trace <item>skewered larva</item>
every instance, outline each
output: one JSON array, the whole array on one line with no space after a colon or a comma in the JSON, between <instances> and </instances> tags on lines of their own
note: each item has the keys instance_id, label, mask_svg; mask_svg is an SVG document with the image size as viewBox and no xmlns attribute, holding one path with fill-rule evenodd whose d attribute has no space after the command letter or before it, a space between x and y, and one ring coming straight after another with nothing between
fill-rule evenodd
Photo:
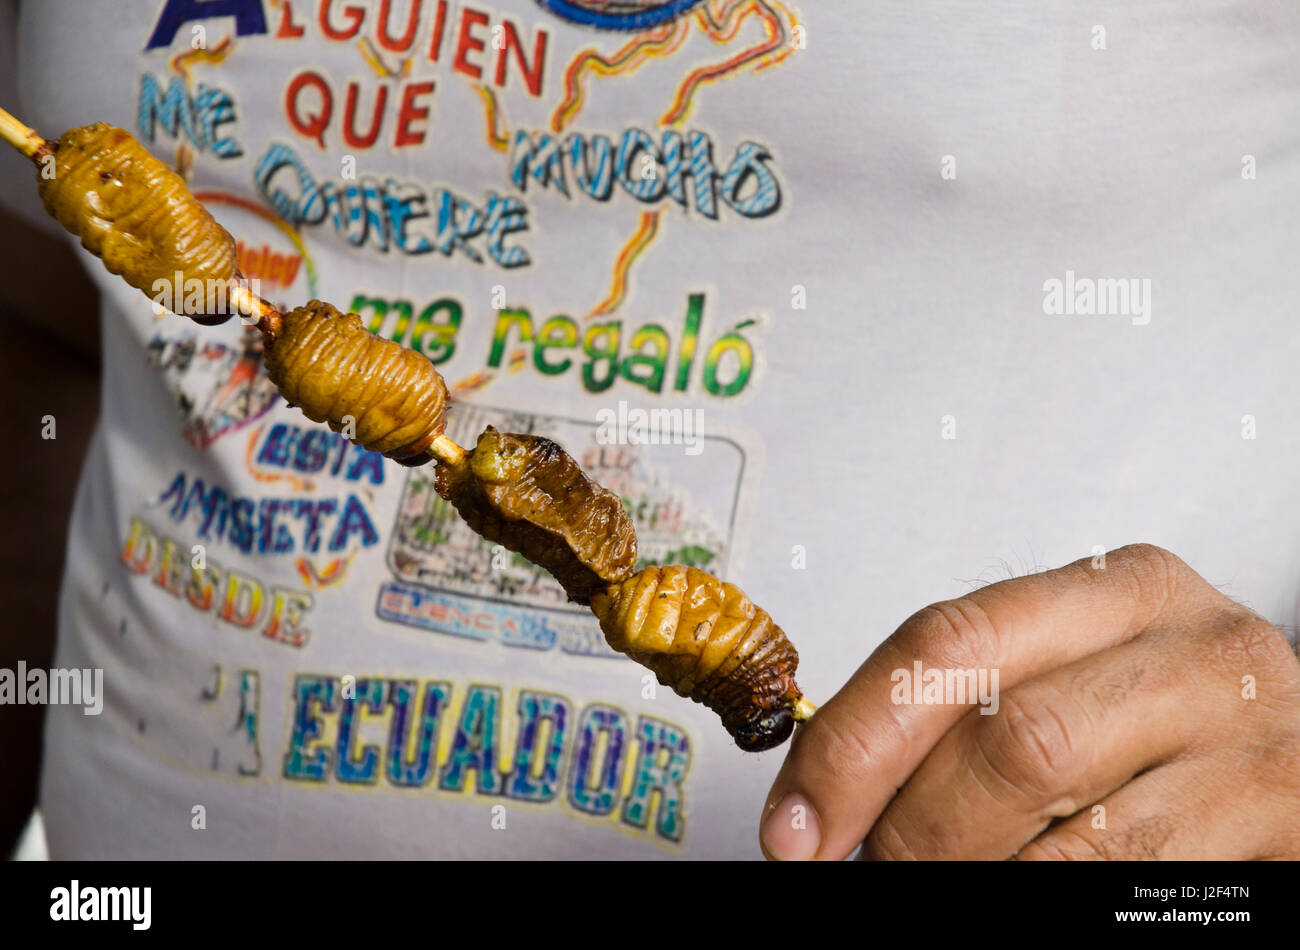
<instances>
[{"instance_id":1,"label":"skewered larva","mask_svg":"<svg viewBox=\"0 0 1300 950\"><path fill-rule=\"evenodd\" d=\"M188 192L182 180L145 151L126 131L99 124L72 130L53 144L0 108L0 137L45 169L54 157L56 176L41 175L40 192L48 211L114 272L156 300L158 280L203 281L205 315L189 314L201 322L217 322L238 311L256 319L264 338L266 372L290 404L359 444L410 466L438 458L436 488L480 535L505 545L553 573L573 601L591 605L611 646L653 670L662 684L716 711L742 750L759 751L778 745L815 712L793 680L799 657L781 629L736 587L690 567L651 567L635 575L636 535L618 497L587 478L574 460L549 439L485 431L471 457L443 434L448 397L442 377L422 355L368 333L359 317L314 300L282 317L273 306L239 284L232 239Z\"/></svg>"},{"instance_id":2,"label":"skewered larva","mask_svg":"<svg viewBox=\"0 0 1300 950\"><path fill-rule=\"evenodd\" d=\"M159 297L158 281L167 281L166 299L175 313L182 310L204 322L220 322L233 313L227 284L238 275L234 239L191 194L182 178L146 151L127 131L101 123L68 130L52 147L53 175L39 177L39 192L47 210L91 252L102 258L107 269L157 301ZM202 312L188 313L190 287L202 287ZM176 286L177 273L182 275L183 284Z\"/></svg>"},{"instance_id":3,"label":"skewered larva","mask_svg":"<svg viewBox=\"0 0 1300 950\"><path fill-rule=\"evenodd\" d=\"M740 589L698 569L680 566L652 566L592 597L591 606L610 646L652 670L661 684L715 711L742 750L761 751L779 745L791 734L802 695L794 679L799 654L767 612L756 606Z\"/></svg>"},{"instance_id":4,"label":"skewered larva","mask_svg":"<svg viewBox=\"0 0 1300 950\"><path fill-rule=\"evenodd\" d=\"M445 428L448 394L442 377L425 355L369 333L356 313L344 314L327 303L315 300L284 315L265 347L265 371L291 406L296 404L311 421L327 423L335 432L344 432L356 444L408 464L420 464L431 460L427 449Z\"/></svg>"},{"instance_id":5,"label":"skewered larva","mask_svg":"<svg viewBox=\"0 0 1300 950\"><path fill-rule=\"evenodd\" d=\"M636 566L637 550L635 530L620 497L587 477L576 461L554 442L541 436L501 433L490 425L481 435L465 466L440 465L435 485L439 494L450 502L470 527L482 536L520 554L555 576L571 601L587 605L593 593L630 576Z\"/></svg>"}]
</instances>

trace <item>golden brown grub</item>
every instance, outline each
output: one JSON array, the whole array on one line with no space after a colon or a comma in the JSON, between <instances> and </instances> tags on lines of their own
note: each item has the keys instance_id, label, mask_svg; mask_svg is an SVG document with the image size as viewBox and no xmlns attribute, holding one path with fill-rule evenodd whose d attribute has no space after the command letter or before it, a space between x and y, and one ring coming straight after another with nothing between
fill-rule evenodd
<instances>
[{"instance_id":1,"label":"golden brown grub","mask_svg":"<svg viewBox=\"0 0 1300 950\"><path fill-rule=\"evenodd\" d=\"M611 647L651 669L662 684L718 713L725 727L743 750L760 751L780 744L790 735L801 693L794 679L799 654L779 627L738 588L694 567L650 567L592 597L591 606Z\"/></svg>"},{"instance_id":2,"label":"golden brown grub","mask_svg":"<svg viewBox=\"0 0 1300 950\"><path fill-rule=\"evenodd\" d=\"M48 212L104 262L107 269L157 301L160 297L159 280L168 282L165 301L175 313L184 310L201 322L221 322L232 314L227 285L236 275L235 241L191 194L182 178L145 150L128 132L102 123L71 129L52 145L53 174L47 177L40 163L39 191ZM191 288L200 289L202 299L186 304ZM182 285L176 286L177 273L182 275Z\"/></svg>"},{"instance_id":3,"label":"golden brown grub","mask_svg":"<svg viewBox=\"0 0 1300 950\"><path fill-rule=\"evenodd\" d=\"M284 315L265 352L266 372L289 404L298 406L311 421L327 423L335 432L344 432L357 444L410 465L430 461L426 449L443 432L448 398L445 383L433 364L422 354L369 333L356 313L343 314L329 304L315 300Z\"/></svg>"},{"instance_id":4,"label":"golden brown grub","mask_svg":"<svg viewBox=\"0 0 1300 950\"><path fill-rule=\"evenodd\" d=\"M436 489L477 533L518 553L552 574L572 601L587 605L593 592L630 576L635 567L637 554L635 530L620 497L587 477L576 462L553 441L538 436L501 433L489 426L481 435L466 465L456 466L439 465Z\"/></svg>"}]
</instances>

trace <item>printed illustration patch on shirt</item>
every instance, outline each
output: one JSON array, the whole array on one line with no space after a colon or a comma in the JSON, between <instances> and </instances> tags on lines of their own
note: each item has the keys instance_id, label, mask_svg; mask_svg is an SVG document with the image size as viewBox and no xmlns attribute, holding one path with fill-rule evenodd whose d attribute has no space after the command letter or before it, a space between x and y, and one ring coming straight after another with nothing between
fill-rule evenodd
<instances>
[{"instance_id":1,"label":"printed illustration patch on shirt","mask_svg":"<svg viewBox=\"0 0 1300 950\"><path fill-rule=\"evenodd\" d=\"M652 433L634 431L650 415L621 403L598 422L464 405L459 407L449 432L456 441L472 446L487 424L501 431L545 436L566 447L588 475L621 497L638 533L638 569L653 564L686 564L723 576L737 568L733 541L752 469L748 451L738 436L703 433L698 410L682 410L662 418L680 420L677 444L647 444ZM568 602L562 588L548 573L519 556L476 535L434 490L434 472L415 468L409 473L390 540L387 562L393 578L381 586L376 607L379 618L431 632L528 648L594 656L613 656L588 608Z\"/></svg>"},{"instance_id":2,"label":"printed illustration patch on shirt","mask_svg":"<svg viewBox=\"0 0 1300 950\"><path fill-rule=\"evenodd\" d=\"M212 339L204 330L188 327L170 338L159 332L148 343L149 362L161 375L174 394L182 419L182 435L197 448L205 449L222 435L255 421L279 401L278 391L262 371L262 338L255 329L247 327L239 346L233 347Z\"/></svg>"}]
</instances>

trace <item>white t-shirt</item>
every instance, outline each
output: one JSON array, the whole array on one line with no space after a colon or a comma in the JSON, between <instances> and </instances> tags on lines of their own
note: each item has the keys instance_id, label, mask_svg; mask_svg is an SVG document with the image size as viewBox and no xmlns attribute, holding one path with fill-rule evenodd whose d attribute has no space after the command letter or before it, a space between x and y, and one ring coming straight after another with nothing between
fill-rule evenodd
<instances>
[{"instance_id":1,"label":"white t-shirt","mask_svg":"<svg viewBox=\"0 0 1300 950\"><path fill-rule=\"evenodd\" d=\"M45 0L21 6L22 116L49 135L96 120L126 127L163 160L188 168L191 187L239 241L241 267L277 303L327 299L432 358L455 391L450 434L469 445L485 425L555 437L633 512L644 561L696 564L740 585L785 628L801 655L798 680L812 702L823 703L910 612L973 587L1141 539L1163 545L1278 624L1291 624L1300 576L1300 335L1295 328L1300 272L1290 260L1300 208L1300 158L1292 144L1300 101L1299 8L1272 3L863 3L856 0L408 0L318 3L305 0ZM474 537L431 492L432 466L409 470L356 448L286 406L261 372L260 342L240 321L209 329L167 314L90 261L104 291L104 405L71 522L57 666L104 669L104 712L51 708L41 798L54 857L756 857L759 809L784 752L741 753L708 710L682 699L603 645L596 623L547 577Z\"/></svg>"}]
</instances>

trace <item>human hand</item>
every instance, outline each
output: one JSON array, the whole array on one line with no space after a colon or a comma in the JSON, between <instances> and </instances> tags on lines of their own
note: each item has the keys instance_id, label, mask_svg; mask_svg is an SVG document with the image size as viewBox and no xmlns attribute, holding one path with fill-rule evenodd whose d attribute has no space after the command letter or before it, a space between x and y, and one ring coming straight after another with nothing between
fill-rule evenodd
<instances>
[{"instance_id":1,"label":"human hand","mask_svg":"<svg viewBox=\"0 0 1300 950\"><path fill-rule=\"evenodd\" d=\"M1134 545L1049 572L1008 580L924 609L907 620L797 734L765 804L760 839L768 857L842 859L862 844L861 857L871 859L1243 859L1300 856L1300 662L1284 636L1266 620L1225 596L1168 551L1149 545ZM925 671L984 670L996 698L987 716L972 701L905 705L917 661Z\"/></svg>"}]
</instances>

